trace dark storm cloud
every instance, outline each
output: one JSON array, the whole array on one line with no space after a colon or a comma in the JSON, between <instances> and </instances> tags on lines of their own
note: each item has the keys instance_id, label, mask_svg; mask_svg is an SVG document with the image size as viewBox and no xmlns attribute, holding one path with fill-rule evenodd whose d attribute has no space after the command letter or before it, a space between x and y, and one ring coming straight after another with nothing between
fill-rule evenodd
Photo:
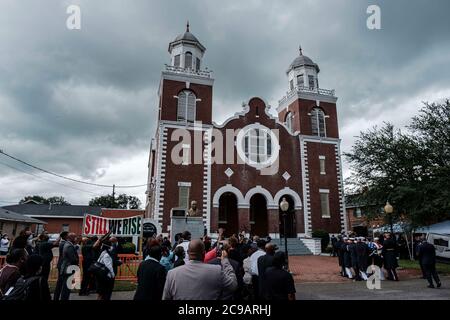
<instances>
[{"instance_id":1,"label":"dark storm cloud","mask_svg":"<svg viewBox=\"0 0 450 320\"><path fill-rule=\"evenodd\" d=\"M241 103L256 95L266 99L275 108L288 87L285 70L298 53L298 44L320 67L319 83L323 88L336 89L343 147L348 149L358 132L384 118L400 125L409 117L405 112L415 112L420 105L408 106L440 92L446 93L450 86L450 24L446 15L450 12L450 4L447 0L435 1L304 1L123 1L7 1L0 2L0 148L38 165L61 173L112 182L141 183L146 181L148 147L155 128L157 113L157 91L161 70L169 60L167 44L184 31L186 19L190 20L191 30L207 48L203 65L214 71L214 120L220 122L241 109ZM73 31L65 29L66 9L69 4L80 4L82 16L81 30ZM366 28L366 10L369 3L381 6L382 30L371 31ZM130 158L139 155L136 166L134 175L128 172ZM18 188L6 196L20 198L23 192ZM0 175L12 175L10 170L0 166Z\"/></svg>"}]
</instances>

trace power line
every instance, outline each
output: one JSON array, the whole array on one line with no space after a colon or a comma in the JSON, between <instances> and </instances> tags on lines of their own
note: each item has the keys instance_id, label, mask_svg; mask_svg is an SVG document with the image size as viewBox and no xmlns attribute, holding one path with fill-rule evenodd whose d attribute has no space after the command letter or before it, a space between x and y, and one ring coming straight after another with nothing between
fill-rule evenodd
<instances>
[{"instance_id":1,"label":"power line","mask_svg":"<svg viewBox=\"0 0 450 320\"><path fill-rule=\"evenodd\" d=\"M114 185L109 185L93 183L71 178L46 170L31 164L6 153L2 150L0 148L0 154L1 154L30 167L48 174L64 179L74 182L90 185L98 187L113 188ZM144 184L140 185L115 185L115 188L137 188L146 186L149 184Z\"/></svg>"},{"instance_id":2,"label":"power line","mask_svg":"<svg viewBox=\"0 0 450 320\"><path fill-rule=\"evenodd\" d=\"M71 186L54 181L47 179L37 175L20 169L9 165L5 163L1 162L0 163L1 165L5 166L17 171L24 173L43 180L48 182L53 183L69 188L79 191L91 194L96 196L100 196L101 195L90 191L81 189Z\"/></svg>"}]
</instances>

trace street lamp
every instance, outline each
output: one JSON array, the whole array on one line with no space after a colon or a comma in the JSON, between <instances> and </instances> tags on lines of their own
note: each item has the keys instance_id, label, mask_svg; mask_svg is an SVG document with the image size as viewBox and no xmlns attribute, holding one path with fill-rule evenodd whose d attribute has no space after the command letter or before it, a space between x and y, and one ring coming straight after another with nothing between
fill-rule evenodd
<instances>
[{"instance_id":1,"label":"street lamp","mask_svg":"<svg viewBox=\"0 0 450 320\"><path fill-rule=\"evenodd\" d=\"M392 237L394 235L393 228L393 218L392 220L393 206L388 202L390 201L387 201L385 207L384 205L384 210L387 215L389 216L389 220L390 224L391 233Z\"/></svg>"},{"instance_id":2,"label":"street lamp","mask_svg":"<svg viewBox=\"0 0 450 320\"><path fill-rule=\"evenodd\" d=\"M281 202L280 203L280 208L282 212L284 228L285 249L287 267L289 271L288 249L287 248L287 235L286 228L287 212L289 208L289 203L287 202L285 197L283 197Z\"/></svg>"}]
</instances>

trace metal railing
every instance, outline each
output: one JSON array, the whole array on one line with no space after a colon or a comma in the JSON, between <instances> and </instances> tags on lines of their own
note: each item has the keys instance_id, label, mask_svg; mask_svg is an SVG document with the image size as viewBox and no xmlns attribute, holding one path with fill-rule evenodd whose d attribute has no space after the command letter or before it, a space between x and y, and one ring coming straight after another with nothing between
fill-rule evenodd
<instances>
[{"instance_id":1,"label":"metal railing","mask_svg":"<svg viewBox=\"0 0 450 320\"><path fill-rule=\"evenodd\" d=\"M179 74L183 74L192 75L203 77L210 78L211 76L212 71L206 70L197 70L190 68L185 68L168 65L166 63L165 67L166 71L173 73Z\"/></svg>"},{"instance_id":2,"label":"metal railing","mask_svg":"<svg viewBox=\"0 0 450 320\"><path fill-rule=\"evenodd\" d=\"M287 93L283 98L279 100L279 104L283 104L285 102L290 98L296 94L299 93L311 93L335 97L335 90L332 90L313 87L298 86L288 92Z\"/></svg>"}]
</instances>

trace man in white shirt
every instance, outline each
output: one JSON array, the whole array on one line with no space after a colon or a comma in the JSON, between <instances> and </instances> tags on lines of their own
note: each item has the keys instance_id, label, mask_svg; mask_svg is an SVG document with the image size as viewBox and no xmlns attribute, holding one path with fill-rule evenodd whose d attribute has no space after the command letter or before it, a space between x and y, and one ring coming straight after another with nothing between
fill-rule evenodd
<instances>
[{"instance_id":1,"label":"man in white shirt","mask_svg":"<svg viewBox=\"0 0 450 320\"><path fill-rule=\"evenodd\" d=\"M250 258L251 266L252 281L255 298L258 298L259 289L258 268L258 258L266 254L265 250L266 241L261 239L258 239L256 245L257 243L258 250L252 254Z\"/></svg>"}]
</instances>

